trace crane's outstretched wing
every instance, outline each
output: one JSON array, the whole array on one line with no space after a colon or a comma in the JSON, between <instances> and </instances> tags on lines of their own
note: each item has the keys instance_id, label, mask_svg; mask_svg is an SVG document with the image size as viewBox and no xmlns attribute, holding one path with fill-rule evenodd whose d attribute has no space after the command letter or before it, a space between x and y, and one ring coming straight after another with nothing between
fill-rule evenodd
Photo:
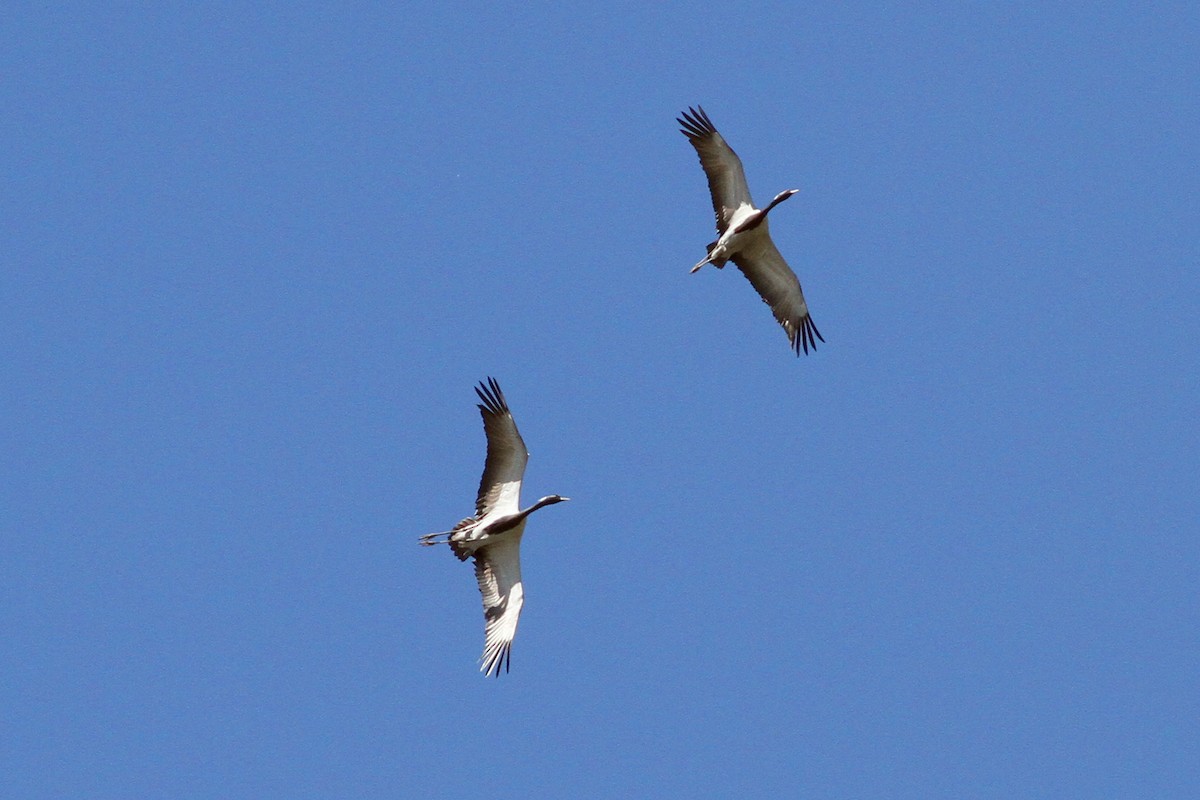
<instances>
[{"instance_id":1,"label":"crane's outstretched wing","mask_svg":"<svg viewBox=\"0 0 1200 800\"><path fill-rule=\"evenodd\" d=\"M483 603L485 620L485 645L481 660L480 672L498 677L502 666L508 672L512 644L523 604L523 587L521 579L519 553L520 539L505 538L476 550L474 554L476 575Z\"/></svg>"},{"instance_id":2,"label":"crane's outstretched wing","mask_svg":"<svg viewBox=\"0 0 1200 800\"><path fill-rule=\"evenodd\" d=\"M495 510L505 515L519 511L519 497L522 480L528 458L528 453L499 385L494 378L489 377L486 384L481 382L475 390L482 402L479 406L487 439L487 454L476 502L477 519Z\"/></svg>"},{"instance_id":3,"label":"crane's outstretched wing","mask_svg":"<svg viewBox=\"0 0 1200 800\"><path fill-rule=\"evenodd\" d=\"M769 237L763 236L753 250L743 250L735 254L731 260L747 278L761 297L770 307L777 321L782 325L797 356L802 351L807 354L810 347L815 351L817 339L825 342L812 320L798 279Z\"/></svg>"},{"instance_id":4,"label":"crane's outstretched wing","mask_svg":"<svg viewBox=\"0 0 1200 800\"><path fill-rule=\"evenodd\" d=\"M729 225L735 211L744 205L753 206L741 160L720 135L702 107L690 108L676 121L682 126L681 131L689 140L697 152L706 175L716 217L717 232L723 234Z\"/></svg>"}]
</instances>

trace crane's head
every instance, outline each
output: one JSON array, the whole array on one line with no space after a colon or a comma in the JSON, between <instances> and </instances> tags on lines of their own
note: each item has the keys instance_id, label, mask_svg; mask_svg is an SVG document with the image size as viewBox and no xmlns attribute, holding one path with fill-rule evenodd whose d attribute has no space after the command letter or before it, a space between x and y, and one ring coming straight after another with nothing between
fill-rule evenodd
<instances>
[{"instance_id":1,"label":"crane's head","mask_svg":"<svg viewBox=\"0 0 1200 800\"><path fill-rule=\"evenodd\" d=\"M554 494L541 498L536 505L540 506L544 506L558 503L570 500L570 498Z\"/></svg>"}]
</instances>

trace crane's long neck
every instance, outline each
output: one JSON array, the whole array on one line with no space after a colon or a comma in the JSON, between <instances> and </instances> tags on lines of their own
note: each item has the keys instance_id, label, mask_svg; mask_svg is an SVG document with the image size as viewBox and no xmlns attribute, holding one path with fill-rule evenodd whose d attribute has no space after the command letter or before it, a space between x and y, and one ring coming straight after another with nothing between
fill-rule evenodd
<instances>
[{"instance_id":1,"label":"crane's long neck","mask_svg":"<svg viewBox=\"0 0 1200 800\"><path fill-rule=\"evenodd\" d=\"M761 211L763 218L773 208L777 205L790 197L799 191L795 189L791 189L780 193L772 200L770 204Z\"/></svg>"},{"instance_id":2,"label":"crane's long neck","mask_svg":"<svg viewBox=\"0 0 1200 800\"><path fill-rule=\"evenodd\" d=\"M523 520L535 511L545 506L559 502L559 498L552 496L548 496L542 498L528 508L519 512L518 517Z\"/></svg>"},{"instance_id":3,"label":"crane's long neck","mask_svg":"<svg viewBox=\"0 0 1200 800\"><path fill-rule=\"evenodd\" d=\"M503 533L523 524L529 515L540 508L560 501L552 495L541 499L534 504L509 516L495 520L488 528L489 535Z\"/></svg>"}]
</instances>

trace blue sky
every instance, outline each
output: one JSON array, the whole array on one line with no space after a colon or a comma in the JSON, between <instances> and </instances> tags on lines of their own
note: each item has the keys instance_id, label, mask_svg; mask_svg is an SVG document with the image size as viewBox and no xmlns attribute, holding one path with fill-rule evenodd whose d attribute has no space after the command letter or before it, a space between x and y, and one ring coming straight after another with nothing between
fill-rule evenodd
<instances>
[{"instance_id":1,"label":"blue sky","mask_svg":"<svg viewBox=\"0 0 1200 800\"><path fill-rule=\"evenodd\" d=\"M0 30L3 248L0 383L1 795L26 798L586 797L1194 798L1200 790L1200 504L1198 497L1200 15L1189 3L1103 9L1044 4L716 8L697 4L443 6L213 3L10 9ZM534 516L522 547L527 600L509 674L491 681L476 672L483 621L470 568L415 541L471 512L485 445L471 385L491 374L501 382L531 452L524 499L558 491L574 499ZM674 116L700 103L743 159L756 200L795 186L802 192L772 213L772 236L800 276L825 344L801 359L736 269L686 274L714 233L703 173Z\"/></svg>"}]
</instances>

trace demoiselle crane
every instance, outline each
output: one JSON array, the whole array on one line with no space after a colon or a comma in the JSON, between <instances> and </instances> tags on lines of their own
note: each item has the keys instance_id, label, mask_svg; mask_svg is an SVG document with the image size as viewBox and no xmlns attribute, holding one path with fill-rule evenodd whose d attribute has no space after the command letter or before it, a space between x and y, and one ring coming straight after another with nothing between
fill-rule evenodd
<instances>
[{"instance_id":1,"label":"demoiselle crane","mask_svg":"<svg viewBox=\"0 0 1200 800\"><path fill-rule=\"evenodd\" d=\"M498 677L502 666L508 672L512 644L523 604L524 594L520 568L519 550L527 519L535 510L570 499L556 494L543 497L526 509L519 509L519 496L528 453L499 385L490 376L485 384L481 382L476 388L487 441L487 454L476 502L476 514L458 523L452 530L420 536L420 544L428 546L446 543L461 561L473 557L476 576L483 603L485 620L485 642L480 671Z\"/></svg>"},{"instance_id":2,"label":"demoiselle crane","mask_svg":"<svg viewBox=\"0 0 1200 800\"><path fill-rule=\"evenodd\" d=\"M784 329L797 355L815 348L817 339L824 340L812 320L797 276L782 257L769 235L767 215L777 205L800 190L791 189L781 192L762 210L753 205L741 160L725 141L702 108L698 106L690 109L676 120L698 154L707 179L716 216L718 239L707 246L708 255L691 269L692 274L708 263L722 269L729 260L733 262L752 284Z\"/></svg>"}]
</instances>

